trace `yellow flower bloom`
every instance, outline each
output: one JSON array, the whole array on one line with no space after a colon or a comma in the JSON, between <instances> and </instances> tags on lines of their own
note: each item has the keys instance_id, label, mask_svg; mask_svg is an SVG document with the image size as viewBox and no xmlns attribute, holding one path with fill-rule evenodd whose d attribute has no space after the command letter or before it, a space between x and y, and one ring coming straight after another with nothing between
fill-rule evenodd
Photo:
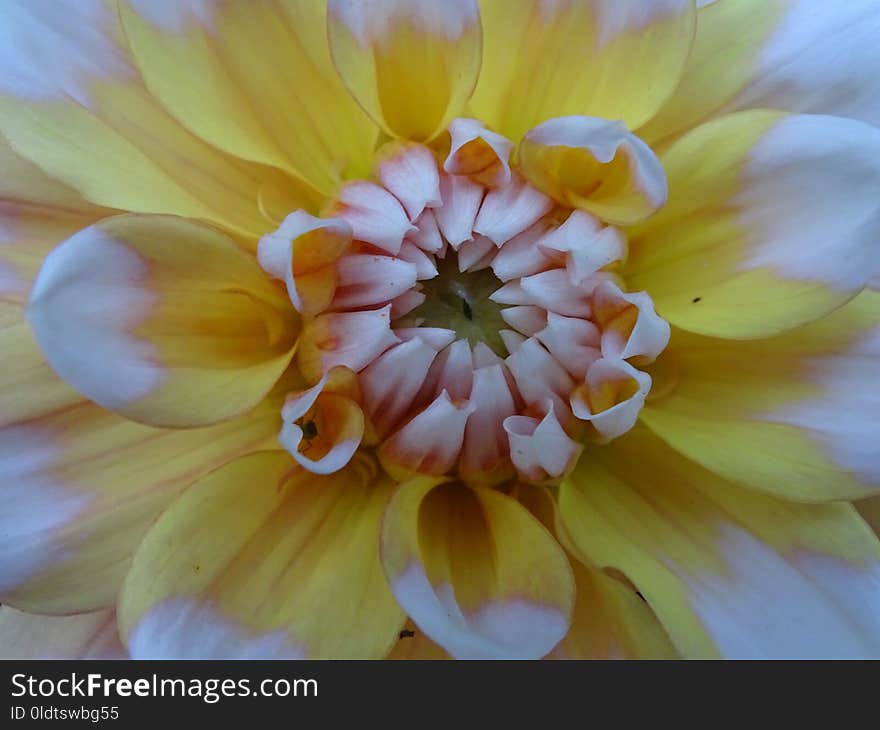
<instances>
[{"instance_id":1,"label":"yellow flower bloom","mask_svg":"<svg viewBox=\"0 0 880 730\"><path fill-rule=\"evenodd\" d=\"M0 320L0 644L3 655L178 657L495 658L880 656L880 547L876 503L862 500L880 492L880 296L870 285L880 270L880 108L874 80L880 73L880 4L857 0L840 7L818 0L96 0L56 3L8 0L0 54Z\"/></svg>"}]
</instances>

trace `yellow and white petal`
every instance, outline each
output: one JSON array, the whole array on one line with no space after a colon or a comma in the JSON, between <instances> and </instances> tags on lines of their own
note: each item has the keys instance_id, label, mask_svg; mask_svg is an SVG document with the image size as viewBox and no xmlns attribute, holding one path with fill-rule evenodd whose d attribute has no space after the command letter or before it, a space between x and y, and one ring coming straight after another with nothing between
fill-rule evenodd
<instances>
[{"instance_id":1,"label":"yellow and white petal","mask_svg":"<svg viewBox=\"0 0 880 730\"><path fill-rule=\"evenodd\" d=\"M597 566L617 569L636 585L660 620L678 650L686 657L789 658L880 657L880 623L875 608L880 592L880 542L849 504L807 505L786 502L737 487L679 455L646 430L638 429L612 445L589 452L560 489L560 513L567 532L581 553Z\"/></svg>"},{"instance_id":2,"label":"yellow and white petal","mask_svg":"<svg viewBox=\"0 0 880 730\"><path fill-rule=\"evenodd\" d=\"M467 118L456 118L449 124L450 149L442 167L447 173L472 177L476 181L492 187L506 185L510 180L511 175L509 163L514 144L505 137L487 128L479 120Z\"/></svg>"},{"instance_id":3,"label":"yellow and white petal","mask_svg":"<svg viewBox=\"0 0 880 730\"><path fill-rule=\"evenodd\" d=\"M272 276L285 282L290 300L300 314L314 315L324 310L332 301L337 283L336 261L348 247L352 238L352 229L344 220L332 218L328 219L316 218L301 209L288 214L277 230L261 237L257 250L260 266Z\"/></svg>"},{"instance_id":4,"label":"yellow and white petal","mask_svg":"<svg viewBox=\"0 0 880 730\"><path fill-rule=\"evenodd\" d=\"M696 13L692 0L523 0L513 3L507 0L479 0L484 32L483 68L471 102L471 112L502 134L516 142L531 128L549 118L573 114L621 120L632 130L648 120L677 86L692 43Z\"/></svg>"},{"instance_id":5,"label":"yellow and white petal","mask_svg":"<svg viewBox=\"0 0 880 730\"><path fill-rule=\"evenodd\" d=\"M30 296L27 315L44 355L54 370L84 395L104 407L141 422L161 426L195 426L220 421L251 408L265 396L290 362L296 328L286 297L273 287L258 265L223 234L202 224L170 216L124 215L106 219L70 237L47 256Z\"/></svg>"},{"instance_id":6,"label":"yellow and white petal","mask_svg":"<svg viewBox=\"0 0 880 730\"><path fill-rule=\"evenodd\" d=\"M844 3L829 3L824 0L713 0L699 9L695 42L681 84L656 117L640 133L653 141L681 132L719 113L752 108L771 108L794 112L829 114L858 119L876 125L880 124L880 105L873 80L880 74L880 57L876 42L880 27L880 14L873 0L854 0Z\"/></svg>"},{"instance_id":7,"label":"yellow and white petal","mask_svg":"<svg viewBox=\"0 0 880 730\"><path fill-rule=\"evenodd\" d=\"M730 115L704 125L685 136L661 157L671 186L669 202L654 218L630 232L630 253L626 274L630 288L649 290L661 316L681 328L708 335L740 339L771 335L816 319L846 302L867 284L880 266L876 245L880 227L880 130L858 121L822 116L792 116L770 111L754 111Z\"/></svg>"},{"instance_id":8,"label":"yellow and white petal","mask_svg":"<svg viewBox=\"0 0 880 730\"><path fill-rule=\"evenodd\" d=\"M336 368L323 376L317 384L309 389L288 394L281 412L283 424L278 441L294 458L300 465L315 474L329 474L343 468L353 457L364 436L365 420L363 412L358 404L359 386L354 374L345 368Z\"/></svg>"},{"instance_id":9,"label":"yellow and white petal","mask_svg":"<svg viewBox=\"0 0 880 730\"><path fill-rule=\"evenodd\" d=\"M667 198L667 182L663 167L657 157L644 141L626 130L621 122L587 116L565 116L551 119L530 130L521 141L517 151L519 168L528 181L563 205L586 211L607 222L619 225L632 225L646 219L663 206Z\"/></svg>"},{"instance_id":10,"label":"yellow and white petal","mask_svg":"<svg viewBox=\"0 0 880 730\"><path fill-rule=\"evenodd\" d=\"M800 501L824 501L860 498L880 491L880 460L878 454L880 427L880 292L865 291L845 306L817 322L769 340L738 342L705 337L677 331L658 365L665 365L674 383L664 396L649 401L642 414L643 421L675 449L719 474L759 490Z\"/></svg>"},{"instance_id":11,"label":"yellow and white petal","mask_svg":"<svg viewBox=\"0 0 880 730\"><path fill-rule=\"evenodd\" d=\"M177 430L154 429L119 417L87 401L56 379L47 378L43 385L53 393L53 398L35 402L29 412L23 403L16 411L17 419L0 430L0 600L23 610L45 613L68 613L89 611L113 604L133 553L147 529L181 490L207 471L249 451L275 447L284 387L248 414L208 428ZM16 360L15 368L35 367L41 360L35 343Z\"/></svg>"},{"instance_id":12,"label":"yellow and white petal","mask_svg":"<svg viewBox=\"0 0 880 730\"><path fill-rule=\"evenodd\" d=\"M265 452L237 460L206 476L175 501L150 530L136 554L119 600L120 631L134 658L382 658L392 647L406 619L385 582L379 559L379 536L382 511L392 489L391 481L379 475L374 464L359 457L345 469L330 476L318 476L297 468L287 452Z\"/></svg>"},{"instance_id":13,"label":"yellow and white petal","mask_svg":"<svg viewBox=\"0 0 880 730\"><path fill-rule=\"evenodd\" d=\"M574 599L574 581L565 554L545 528L516 501L494 489L474 488L421 476L401 485L389 504L383 521L382 562L396 599L422 631L455 658L539 658L551 651L568 630Z\"/></svg>"},{"instance_id":14,"label":"yellow and white petal","mask_svg":"<svg viewBox=\"0 0 880 730\"><path fill-rule=\"evenodd\" d=\"M0 659L6 660L47 659L126 659L127 654L118 637L115 611L111 609L67 616L47 616L20 612L7 606L1 606L0 611Z\"/></svg>"},{"instance_id":15,"label":"yellow and white petal","mask_svg":"<svg viewBox=\"0 0 880 730\"><path fill-rule=\"evenodd\" d=\"M127 48L115 3L92 0L67 4L61 13L54 3L13 0L5 7L4 51L0 59L0 129L14 149L49 174L80 192L87 199L102 206L145 213L168 213L211 220L252 239L265 230L266 222L257 203L261 193L288 200L288 210L314 205L314 194L305 186L266 167L234 159L206 143L181 126L146 89Z\"/></svg>"},{"instance_id":16,"label":"yellow and white petal","mask_svg":"<svg viewBox=\"0 0 880 730\"><path fill-rule=\"evenodd\" d=\"M391 136L418 141L431 140L443 131L454 117L461 116L474 88L480 71L482 44L482 35L477 0L447 0L441 3L431 0L330 0L328 4L328 37L332 59L345 85L364 110Z\"/></svg>"},{"instance_id":17,"label":"yellow and white petal","mask_svg":"<svg viewBox=\"0 0 880 730\"><path fill-rule=\"evenodd\" d=\"M201 0L197 3L156 3L149 0L123 0L120 13L134 59L150 90L183 125L215 147L245 159L277 167L307 180L324 194L330 194L341 179L366 175L378 130L351 98L334 70L324 35L326 12L323 2L288 0L248 3Z\"/></svg>"},{"instance_id":18,"label":"yellow and white petal","mask_svg":"<svg viewBox=\"0 0 880 730\"><path fill-rule=\"evenodd\" d=\"M570 402L574 417L592 424L600 441L606 442L621 436L632 428L638 418L652 385L652 376L635 368L626 361L614 358L599 358L591 364L586 374L584 382L572 391Z\"/></svg>"}]
</instances>

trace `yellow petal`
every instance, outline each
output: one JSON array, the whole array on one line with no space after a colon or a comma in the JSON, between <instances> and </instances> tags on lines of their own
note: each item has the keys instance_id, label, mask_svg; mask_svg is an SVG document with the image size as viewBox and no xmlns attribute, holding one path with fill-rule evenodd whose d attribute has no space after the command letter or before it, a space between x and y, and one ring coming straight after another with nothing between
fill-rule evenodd
<instances>
[{"instance_id":1,"label":"yellow petal","mask_svg":"<svg viewBox=\"0 0 880 730\"><path fill-rule=\"evenodd\" d=\"M183 128L147 91L126 48L115 3L73 3L62 15L50 4L28 3L15 6L6 22L8 51L0 62L0 129L14 150L57 179L77 190L87 199L102 206L147 213L169 213L211 220L252 239L268 228L258 202L261 198L288 199L287 210L315 206L314 194L299 183L266 166L240 161L224 154Z\"/></svg>"},{"instance_id":2,"label":"yellow petal","mask_svg":"<svg viewBox=\"0 0 880 730\"><path fill-rule=\"evenodd\" d=\"M880 543L849 504L807 505L785 502L737 487L677 454L644 429L634 429L628 436L587 454L559 491L562 522L578 549L595 565L617 569L636 585L665 627L677 649L687 658L726 657L757 658L880 657L880 622L874 608L880 595Z\"/></svg>"},{"instance_id":3,"label":"yellow petal","mask_svg":"<svg viewBox=\"0 0 880 730\"><path fill-rule=\"evenodd\" d=\"M99 404L135 420L158 426L196 426L223 420L251 408L264 397L290 362L297 324L286 296L272 285L257 263L220 232L196 222L168 216L124 215L106 219L66 240L47 257L32 291L27 315L46 359L59 374L83 394Z\"/></svg>"},{"instance_id":4,"label":"yellow petal","mask_svg":"<svg viewBox=\"0 0 880 730\"><path fill-rule=\"evenodd\" d=\"M630 233L630 256L625 273L630 287L649 291L661 316L679 327L702 334L742 339L772 335L818 318L849 300L868 282L879 266L875 245L880 228L880 130L852 120L818 116L787 116L776 112L756 111L729 115L691 131L661 157L669 182L669 202L658 214Z\"/></svg>"},{"instance_id":5,"label":"yellow petal","mask_svg":"<svg viewBox=\"0 0 880 730\"><path fill-rule=\"evenodd\" d=\"M470 105L473 114L510 139L518 140L531 128L549 118L570 115L584 115L622 121L631 130L647 121L676 87L692 44L696 12L692 0L534 0L479 0L484 30L483 68Z\"/></svg>"},{"instance_id":6,"label":"yellow petal","mask_svg":"<svg viewBox=\"0 0 880 730\"><path fill-rule=\"evenodd\" d=\"M47 616L23 613L3 605L0 609L0 659L6 660L47 659L126 659L127 655L119 640L116 625L116 615L113 609L68 616Z\"/></svg>"},{"instance_id":7,"label":"yellow petal","mask_svg":"<svg viewBox=\"0 0 880 730\"><path fill-rule=\"evenodd\" d=\"M121 632L134 658L381 658L391 649L405 620L387 586L380 566L378 549L381 513L392 488L390 481L377 475L375 465L362 458L334 475L322 477L297 469L287 452L264 452L236 461L202 479L182 495L154 525L139 548L121 594L119 609Z\"/></svg>"},{"instance_id":8,"label":"yellow petal","mask_svg":"<svg viewBox=\"0 0 880 730\"><path fill-rule=\"evenodd\" d=\"M243 158L275 166L304 178L328 195L342 178L365 176L378 130L349 95L332 67L324 33L326 21L324 4L313 0L282 0L254 3L210 1L201 4L201 14L190 14L176 4L160 6L150 2L126 0L121 7L121 16L134 58L149 88L183 125L216 147Z\"/></svg>"},{"instance_id":9,"label":"yellow petal","mask_svg":"<svg viewBox=\"0 0 880 730\"><path fill-rule=\"evenodd\" d=\"M563 205L584 210L612 224L632 225L646 219L665 204L667 197L667 185L663 167L651 149L640 139L627 131L621 123L584 116L569 116L548 120L527 133L518 147L519 169L531 183Z\"/></svg>"},{"instance_id":10,"label":"yellow petal","mask_svg":"<svg viewBox=\"0 0 880 730\"><path fill-rule=\"evenodd\" d=\"M822 501L859 498L880 491L877 426L880 421L880 390L876 387L880 365L880 292L865 291L850 303L821 320L769 340L741 342L709 338L678 331L662 357L675 383L665 396L651 400L641 415L643 421L674 448L719 474L752 487L797 501Z\"/></svg>"},{"instance_id":11,"label":"yellow petal","mask_svg":"<svg viewBox=\"0 0 880 730\"><path fill-rule=\"evenodd\" d=\"M333 61L348 89L370 116L391 136L420 141L430 140L442 132L453 118L460 116L474 88L480 70L482 33L476 0L381 0L377 2L362 0L330 0L328 7L328 35Z\"/></svg>"},{"instance_id":12,"label":"yellow petal","mask_svg":"<svg viewBox=\"0 0 880 730\"><path fill-rule=\"evenodd\" d=\"M458 483L445 483L435 478L421 477L403 483L388 506L383 525L382 562L396 598L420 629L455 658L539 658L550 652L567 631L574 601L574 586L571 570L563 551L544 527L513 499L488 488L470 489Z\"/></svg>"}]
</instances>

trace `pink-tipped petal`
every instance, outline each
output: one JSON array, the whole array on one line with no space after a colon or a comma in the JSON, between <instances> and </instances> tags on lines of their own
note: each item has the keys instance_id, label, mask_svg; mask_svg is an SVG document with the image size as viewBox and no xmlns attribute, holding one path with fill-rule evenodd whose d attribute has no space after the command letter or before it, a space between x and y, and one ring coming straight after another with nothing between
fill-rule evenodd
<instances>
[{"instance_id":1,"label":"pink-tipped petal","mask_svg":"<svg viewBox=\"0 0 880 730\"><path fill-rule=\"evenodd\" d=\"M420 291L412 289L406 292L392 301L391 306L391 319L397 319L404 316L417 308L426 301L426 295Z\"/></svg>"},{"instance_id":2,"label":"pink-tipped petal","mask_svg":"<svg viewBox=\"0 0 880 730\"><path fill-rule=\"evenodd\" d=\"M435 362L437 372L431 374L435 377L434 394L445 390L454 400L464 400L469 397L473 386L474 368L472 352L467 340L457 340L444 350Z\"/></svg>"},{"instance_id":3,"label":"pink-tipped petal","mask_svg":"<svg viewBox=\"0 0 880 730\"><path fill-rule=\"evenodd\" d=\"M436 351L439 352L455 341L456 335L454 331L449 329L436 327L415 327L411 328L401 328L395 329L395 333L402 341L406 342L415 339L419 339L430 346Z\"/></svg>"},{"instance_id":4,"label":"pink-tipped petal","mask_svg":"<svg viewBox=\"0 0 880 730\"><path fill-rule=\"evenodd\" d=\"M516 405L501 364L475 369L470 399L475 409L468 420L460 460L460 471L463 477L474 482L496 483L510 476L510 468L507 462L509 446L503 427L504 419L516 413Z\"/></svg>"},{"instance_id":5,"label":"pink-tipped petal","mask_svg":"<svg viewBox=\"0 0 880 730\"><path fill-rule=\"evenodd\" d=\"M447 392L443 389L430 405L389 438L385 440L379 450L379 458L388 472L397 479L404 479L416 472L439 476L449 472L454 466L462 446L466 423L476 407L468 401L451 400Z\"/></svg>"},{"instance_id":6,"label":"pink-tipped petal","mask_svg":"<svg viewBox=\"0 0 880 730\"><path fill-rule=\"evenodd\" d=\"M348 222L352 229L354 238L374 245L394 255L398 254L404 237L417 229L411 224L403 207L396 197L382 187L368 181L357 181L347 184L341 191L336 202L331 210L338 217Z\"/></svg>"},{"instance_id":7,"label":"pink-tipped petal","mask_svg":"<svg viewBox=\"0 0 880 730\"><path fill-rule=\"evenodd\" d=\"M432 279L438 275L438 271L433 259L426 254L423 250L409 240L405 240L402 245L398 257L400 259L413 265L416 270L416 280L420 281Z\"/></svg>"},{"instance_id":8,"label":"pink-tipped petal","mask_svg":"<svg viewBox=\"0 0 880 730\"><path fill-rule=\"evenodd\" d=\"M588 298L592 291L587 282L578 286L572 285L565 269L551 269L520 279L520 285L529 303L562 315L585 318L591 316L592 309Z\"/></svg>"},{"instance_id":9,"label":"pink-tipped petal","mask_svg":"<svg viewBox=\"0 0 880 730\"><path fill-rule=\"evenodd\" d=\"M363 389L365 408L380 437L384 436L392 430L407 413L416 397L432 363L437 354L436 350L421 339L415 338L391 348L368 366L360 375L360 382Z\"/></svg>"},{"instance_id":10,"label":"pink-tipped petal","mask_svg":"<svg viewBox=\"0 0 880 730\"><path fill-rule=\"evenodd\" d=\"M343 365L358 373L383 352L399 341L390 328L391 305L378 310L358 312L330 313L320 315L307 325L301 337L298 356L301 369L307 378L317 380L322 373L337 365Z\"/></svg>"},{"instance_id":11,"label":"pink-tipped petal","mask_svg":"<svg viewBox=\"0 0 880 730\"><path fill-rule=\"evenodd\" d=\"M456 250L464 242L472 239L474 224L483 199L484 187L464 176L442 174L440 184L443 206L434 211L439 228L446 240Z\"/></svg>"},{"instance_id":12,"label":"pink-tipped petal","mask_svg":"<svg viewBox=\"0 0 880 730\"><path fill-rule=\"evenodd\" d=\"M381 161L377 165L377 176L382 185L401 202L411 221L416 221L426 207L434 208L441 204L437 163L429 149L421 145L401 142L390 142L378 152Z\"/></svg>"},{"instance_id":13,"label":"pink-tipped petal","mask_svg":"<svg viewBox=\"0 0 880 730\"><path fill-rule=\"evenodd\" d=\"M574 465L583 449L582 445L570 438L560 424L552 406L542 420L525 416L513 416L505 419L503 426L509 437L511 459L520 475L530 481L543 481L549 478L559 478L568 472Z\"/></svg>"},{"instance_id":14,"label":"pink-tipped petal","mask_svg":"<svg viewBox=\"0 0 880 730\"><path fill-rule=\"evenodd\" d=\"M507 185L493 189L487 193L474 224L474 230L488 237L499 247L515 236L526 230L552 209L554 201L516 175Z\"/></svg>"},{"instance_id":15,"label":"pink-tipped petal","mask_svg":"<svg viewBox=\"0 0 880 730\"><path fill-rule=\"evenodd\" d=\"M426 209L415 222L416 230L408 234L407 238L422 250L431 253L437 253L442 249L444 244L434 211L430 209Z\"/></svg>"},{"instance_id":16,"label":"pink-tipped petal","mask_svg":"<svg viewBox=\"0 0 880 730\"><path fill-rule=\"evenodd\" d=\"M517 278L534 274L544 270L553 264L553 260L537 243L551 228L545 221L539 221L535 225L506 242L499 251L492 262L492 269L496 276L503 282L507 282Z\"/></svg>"},{"instance_id":17,"label":"pink-tipped petal","mask_svg":"<svg viewBox=\"0 0 880 730\"><path fill-rule=\"evenodd\" d=\"M461 245L458 254L458 267L461 272L470 271L474 271L487 255L495 251L495 246L491 239L481 235L477 235L472 241L468 241Z\"/></svg>"},{"instance_id":18,"label":"pink-tipped petal","mask_svg":"<svg viewBox=\"0 0 880 730\"><path fill-rule=\"evenodd\" d=\"M401 259L388 256L367 254L350 254L339 259L336 266L337 272L337 290L332 302L332 309L337 310L353 309L384 304L408 291L415 285L417 278L417 269L415 265Z\"/></svg>"},{"instance_id":19,"label":"pink-tipped petal","mask_svg":"<svg viewBox=\"0 0 880 730\"><path fill-rule=\"evenodd\" d=\"M583 380L590 365L602 355L600 347L601 336L597 327L592 323L583 319L567 317L553 313L548 313L546 327L535 334L537 338L572 376L579 380Z\"/></svg>"},{"instance_id":20,"label":"pink-tipped petal","mask_svg":"<svg viewBox=\"0 0 880 730\"><path fill-rule=\"evenodd\" d=\"M527 305L509 307L501 310L501 315L505 322L522 334L529 337L546 328L548 313L539 307Z\"/></svg>"},{"instance_id":21,"label":"pink-tipped petal","mask_svg":"<svg viewBox=\"0 0 880 730\"><path fill-rule=\"evenodd\" d=\"M538 407L546 403L548 399L555 405L558 413L566 412L569 394L574 386L574 382L571 377L559 363L540 343L536 338L530 337L518 349L504 361L514 378L520 395L528 406Z\"/></svg>"},{"instance_id":22,"label":"pink-tipped petal","mask_svg":"<svg viewBox=\"0 0 880 730\"><path fill-rule=\"evenodd\" d=\"M542 238L538 244L549 252L558 252L563 255L572 285L579 285L597 271L615 262L625 258L627 249L625 237L616 227L603 228L593 216L582 211L573 211L565 222Z\"/></svg>"}]
</instances>

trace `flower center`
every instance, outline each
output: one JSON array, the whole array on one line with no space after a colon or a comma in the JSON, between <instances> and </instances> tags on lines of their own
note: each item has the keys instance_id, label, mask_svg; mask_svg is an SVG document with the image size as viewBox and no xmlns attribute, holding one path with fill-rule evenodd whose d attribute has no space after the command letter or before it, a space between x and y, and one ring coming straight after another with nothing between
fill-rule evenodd
<instances>
[{"instance_id":1,"label":"flower center","mask_svg":"<svg viewBox=\"0 0 880 730\"><path fill-rule=\"evenodd\" d=\"M466 340L472 348L482 341L501 357L508 355L500 332L507 327L501 314L502 306L491 300L491 296L502 287L502 283L488 267L478 271L462 271L457 252L449 251L446 257L437 261L437 276L422 283L422 291L426 300L410 313L395 322L395 326L404 328L421 327L441 328L454 331L458 339Z\"/></svg>"},{"instance_id":2,"label":"flower center","mask_svg":"<svg viewBox=\"0 0 880 730\"><path fill-rule=\"evenodd\" d=\"M442 163L428 147L392 142L380 152L375 180L347 183L322 220L297 211L260 243L260 262L267 271L286 282L291 301L304 318L296 364L313 387L287 397L280 441L302 465L316 472L329 472L344 466L358 448L374 448L387 472L400 480L416 474L455 475L471 484L496 485L514 477L535 482L557 481L575 464L585 440L608 441L631 429L651 387L651 378L637 368L652 361L666 346L670 332L645 292L627 292L617 270L627 250L625 235L586 212L562 206L526 182L501 159L493 166L481 148L478 174L459 174L467 159Z\"/></svg>"}]
</instances>

